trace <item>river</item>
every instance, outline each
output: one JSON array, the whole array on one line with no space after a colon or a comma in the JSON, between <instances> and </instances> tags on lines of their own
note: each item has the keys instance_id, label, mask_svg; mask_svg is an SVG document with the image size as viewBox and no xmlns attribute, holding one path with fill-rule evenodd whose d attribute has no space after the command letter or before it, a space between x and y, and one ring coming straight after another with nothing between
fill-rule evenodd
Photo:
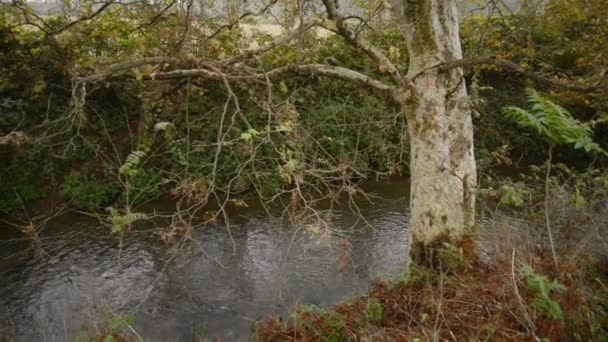
<instances>
[{"instance_id":1,"label":"river","mask_svg":"<svg viewBox=\"0 0 608 342\"><path fill-rule=\"evenodd\" d=\"M109 312L134 316L133 329L147 341L191 341L194 333L210 338L220 337L228 341L245 341L249 339L255 321L270 314L286 316L295 303L314 304L324 307L365 292L371 280L403 269L407 253L407 181L401 179L368 184L367 188L378 197L371 203L360 203L363 220L347 206L331 210L331 238L327 240L314 230L282 225L271 219L261 210L250 208L232 214L230 228L232 239L223 224L209 225L194 232L194 241L188 251L174 254L150 233L151 229L133 233L126 237L121 247L116 237L109 234L109 229L90 217L67 214L48 223L41 236L45 254L35 257L26 251L29 243L14 227L0 227L0 302L0 336L14 336L17 341L58 341L73 340L86 335L84 328L107 322ZM339 262L344 238L350 242L352 249L346 267Z\"/></svg>"}]
</instances>

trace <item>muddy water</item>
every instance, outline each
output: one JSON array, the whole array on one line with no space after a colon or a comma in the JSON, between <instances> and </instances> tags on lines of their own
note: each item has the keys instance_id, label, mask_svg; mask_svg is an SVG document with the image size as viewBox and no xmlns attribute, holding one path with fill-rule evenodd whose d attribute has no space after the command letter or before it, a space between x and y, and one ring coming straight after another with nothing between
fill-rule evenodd
<instances>
[{"instance_id":1,"label":"muddy water","mask_svg":"<svg viewBox=\"0 0 608 342\"><path fill-rule=\"evenodd\" d=\"M201 331L205 337L222 337L228 341L248 340L253 322L267 314L285 315L294 304L303 303L327 306L364 292L372 279L402 269L406 257L407 239L406 180L369 184L367 188L380 197L371 204L361 203L361 212L367 224L347 207L334 209L331 213L332 234L329 245L317 234L306 229L296 229L271 221L261 210L251 209L235 213L231 220L232 241L224 225L210 226L196 231L190 252L174 256L148 231L141 231L126 239L120 249L117 239L96 221L80 216L66 215L48 223L42 235L45 256L35 257L24 251L28 242L12 227L0 227L0 248L0 336L15 336L18 341L56 341L73 340L84 335L82 325L105 320L109 312L134 315L135 321L133 328L147 341L191 341L193 334ZM352 245L351 258L345 271L338 270L341 239L348 239Z\"/></svg>"}]
</instances>

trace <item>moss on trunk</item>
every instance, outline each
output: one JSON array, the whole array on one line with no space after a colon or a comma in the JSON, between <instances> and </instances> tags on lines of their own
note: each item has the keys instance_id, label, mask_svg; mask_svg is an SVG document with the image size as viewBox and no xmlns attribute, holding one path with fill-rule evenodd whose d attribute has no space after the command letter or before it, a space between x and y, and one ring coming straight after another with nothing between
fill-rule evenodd
<instances>
[{"instance_id":1,"label":"moss on trunk","mask_svg":"<svg viewBox=\"0 0 608 342\"><path fill-rule=\"evenodd\" d=\"M426 245L422 242L414 241L410 244L409 257L409 269L413 266L419 266L436 270L451 272L452 271L464 268L469 263L474 262L478 260L476 245L472 237L467 236L457 241L453 241L448 235L442 235L436 239L430 244Z\"/></svg>"}]
</instances>

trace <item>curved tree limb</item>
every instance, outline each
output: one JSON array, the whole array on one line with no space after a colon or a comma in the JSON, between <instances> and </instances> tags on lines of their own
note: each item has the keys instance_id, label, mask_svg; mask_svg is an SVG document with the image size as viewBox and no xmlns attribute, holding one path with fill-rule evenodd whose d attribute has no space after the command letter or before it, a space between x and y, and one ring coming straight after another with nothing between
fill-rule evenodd
<instances>
[{"instance_id":1,"label":"curved tree limb","mask_svg":"<svg viewBox=\"0 0 608 342\"><path fill-rule=\"evenodd\" d=\"M158 73L154 78L159 80L166 79L175 79L187 77L199 77L216 80L251 81L263 81L267 80L276 81L292 76L319 76L348 81L358 85L373 89L377 91L390 94L396 89L393 87L356 71L340 67L322 64L307 64L303 65L292 65L281 67L262 73L245 74L239 75L221 74L216 71L211 71L203 68L179 70Z\"/></svg>"},{"instance_id":2,"label":"curved tree limb","mask_svg":"<svg viewBox=\"0 0 608 342\"><path fill-rule=\"evenodd\" d=\"M253 49L246 50L239 54L220 61L213 62L208 60L198 59L189 60L170 57L149 57L127 62L114 64L108 67L107 69L100 73L78 79L78 81L91 82L95 82L103 80L107 78L115 76L122 72L146 65L163 63L174 64L197 64L203 62L214 63L219 65L228 66L242 62L286 44L302 33L316 26L316 22L304 23L303 26L260 47Z\"/></svg>"},{"instance_id":3,"label":"curved tree limb","mask_svg":"<svg viewBox=\"0 0 608 342\"><path fill-rule=\"evenodd\" d=\"M276 68L265 72L258 72L248 67L240 66L231 66L220 62L200 59L196 60L185 60L168 57L150 57L134 61L115 64L103 72L89 76L76 79L77 83L98 82L118 76L123 73L142 66L154 64L195 65L197 68L185 69L179 69L168 71L156 71L150 74L142 75L142 79L149 80L164 80L194 77L216 80L243 81L272 81L281 80L291 76L317 76L343 80L390 95L396 92L397 88L382 82L360 72L345 68L323 64L290 65Z\"/></svg>"},{"instance_id":4,"label":"curved tree limb","mask_svg":"<svg viewBox=\"0 0 608 342\"><path fill-rule=\"evenodd\" d=\"M578 92L593 92L606 88L605 81L608 80L608 71L604 72L601 78L593 84L584 86L564 83L560 80L549 78L538 73L526 69L518 64L508 60L498 58L494 56L487 56L483 57L466 58L436 65L431 68L422 71L413 78L415 78L421 74L435 68L442 70L449 70L455 68L470 68L479 65L494 65L504 70L513 72L518 74L537 83L542 84L556 88Z\"/></svg>"},{"instance_id":5,"label":"curved tree limb","mask_svg":"<svg viewBox=\"0 0 608 342\"><path fill-rule=\"evenodd\" d=\"M377 62L381 72L387 72L398 85L401 81L402 77L399 71L393 63L378 49L360 37L357 36L348 26L345 22L345 18L339 13L335 0L323 0L328 16L328 18L334 22L336 26L336 32L342 36L346 41L354 47L361 50L373 60Z\"/></svg>"}]
</instances>

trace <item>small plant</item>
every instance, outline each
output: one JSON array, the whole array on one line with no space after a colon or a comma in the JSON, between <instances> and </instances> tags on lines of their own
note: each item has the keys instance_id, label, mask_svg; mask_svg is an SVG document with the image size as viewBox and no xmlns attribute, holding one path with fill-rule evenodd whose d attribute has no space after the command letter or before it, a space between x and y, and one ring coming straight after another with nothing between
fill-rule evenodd
<instances>
[{"instance_id":1,"label":"small plant","mask_svg":"<svg viewBox=\"0 0 608 342\"><path fill-rule=\"evenodd\" d=\"M394 281L397 286L415 286L423 283L428 280L432 275L428 268L422 267L414 263L411 263L406 272L399 273L395 278Z\"/></svg>"},{"instance_id":2,"label":"small plant","mask_svg":"<svg viewBox=\"0 0 608 342\"><path fill-rule=\"evenodd\" d=\"M121 182L124 188L123 193L125 201L127 206L137 205L157 198L160 196L159 186L163 178L156 173L143 169L141 165L148 154L145 150L137 150L130 153L126 158L125 162L120 167L118 171Z\"/></svg>"},{"instance_id":3,"label":"small plant","mask_svg":"<svg viewBox=\"0 0 608 342\"><path fill-rule=\"evenodd\" d=\"M120 315L110 312L108 319L108 326L107 330L103 335L103 342L108 342L121 341L126 340L125 336L130 333L128 331L135 335L135 341L143 341L142 337L138 335L132 327L134 321L134 317L130 315Z\"/></svg>"},{"instance_id":4,"label":"small plant","mask_svg":"<svg viewBox=\"0 0 608 342\"><path fill-rule=\"evenodd\" d=\"M291 315L296 324L302 323L306 324L303 328L313 332L315 336L322 337L324 341L344 341L344 330L346 326L346 320L344 316L338 312L325 310L313 305L304 305L299 307L297 311Z\"/></svg>"},{"instance_id":5,"label":"small plant","mask_svg":"<svg viewBox=\"0 0 608 342\"><path fill-rule=\"evenodd\" d=\"M500 198L500 204L514 208L521 208L524 204L525 198L527 194L527 191L522 183L509 183L503 184L500 188L501 197Z\"/></svg>"},{"instance_id":6,"label":"small plant","mask_svg":"<svg viewBox=\"0 0 608 342\"><path fill-rule=\"evenodd\" d=\"M567 291L567 288L563 285L555 280L551 281L545 276L536 273L529 265L525 265L522 270L526 280L527 287L533 292L535 296L531 305L536 308L549 317L562 321L564 321L564 316L560 306L556 301L551 298L552 295Z\"/></svg>"},{"instance_id":7,"label":"small plant","mask_svg":"<svg viewBox=\"0 0 608 342\"><path fill-rule=\"evenodd\" d=\"M462 268L466 263L465 257L462 249L452 244L448 243L443 243L441 247L437 249L436 259L439 263L440 267L444 268L447 270L453 270Z\"/></svg>"},{"instance_id":8,"label":"small plant","mask_svg":"<svg viewBox=\"0 0 608 342\"><path fill-rule=\"evenodd\" d=\"M367 304L366 313L369 322L374 323L378 323L382 321L384 310L384 308L381 302L374 298L370 298Z\"/></svg>"}]
</instances>

